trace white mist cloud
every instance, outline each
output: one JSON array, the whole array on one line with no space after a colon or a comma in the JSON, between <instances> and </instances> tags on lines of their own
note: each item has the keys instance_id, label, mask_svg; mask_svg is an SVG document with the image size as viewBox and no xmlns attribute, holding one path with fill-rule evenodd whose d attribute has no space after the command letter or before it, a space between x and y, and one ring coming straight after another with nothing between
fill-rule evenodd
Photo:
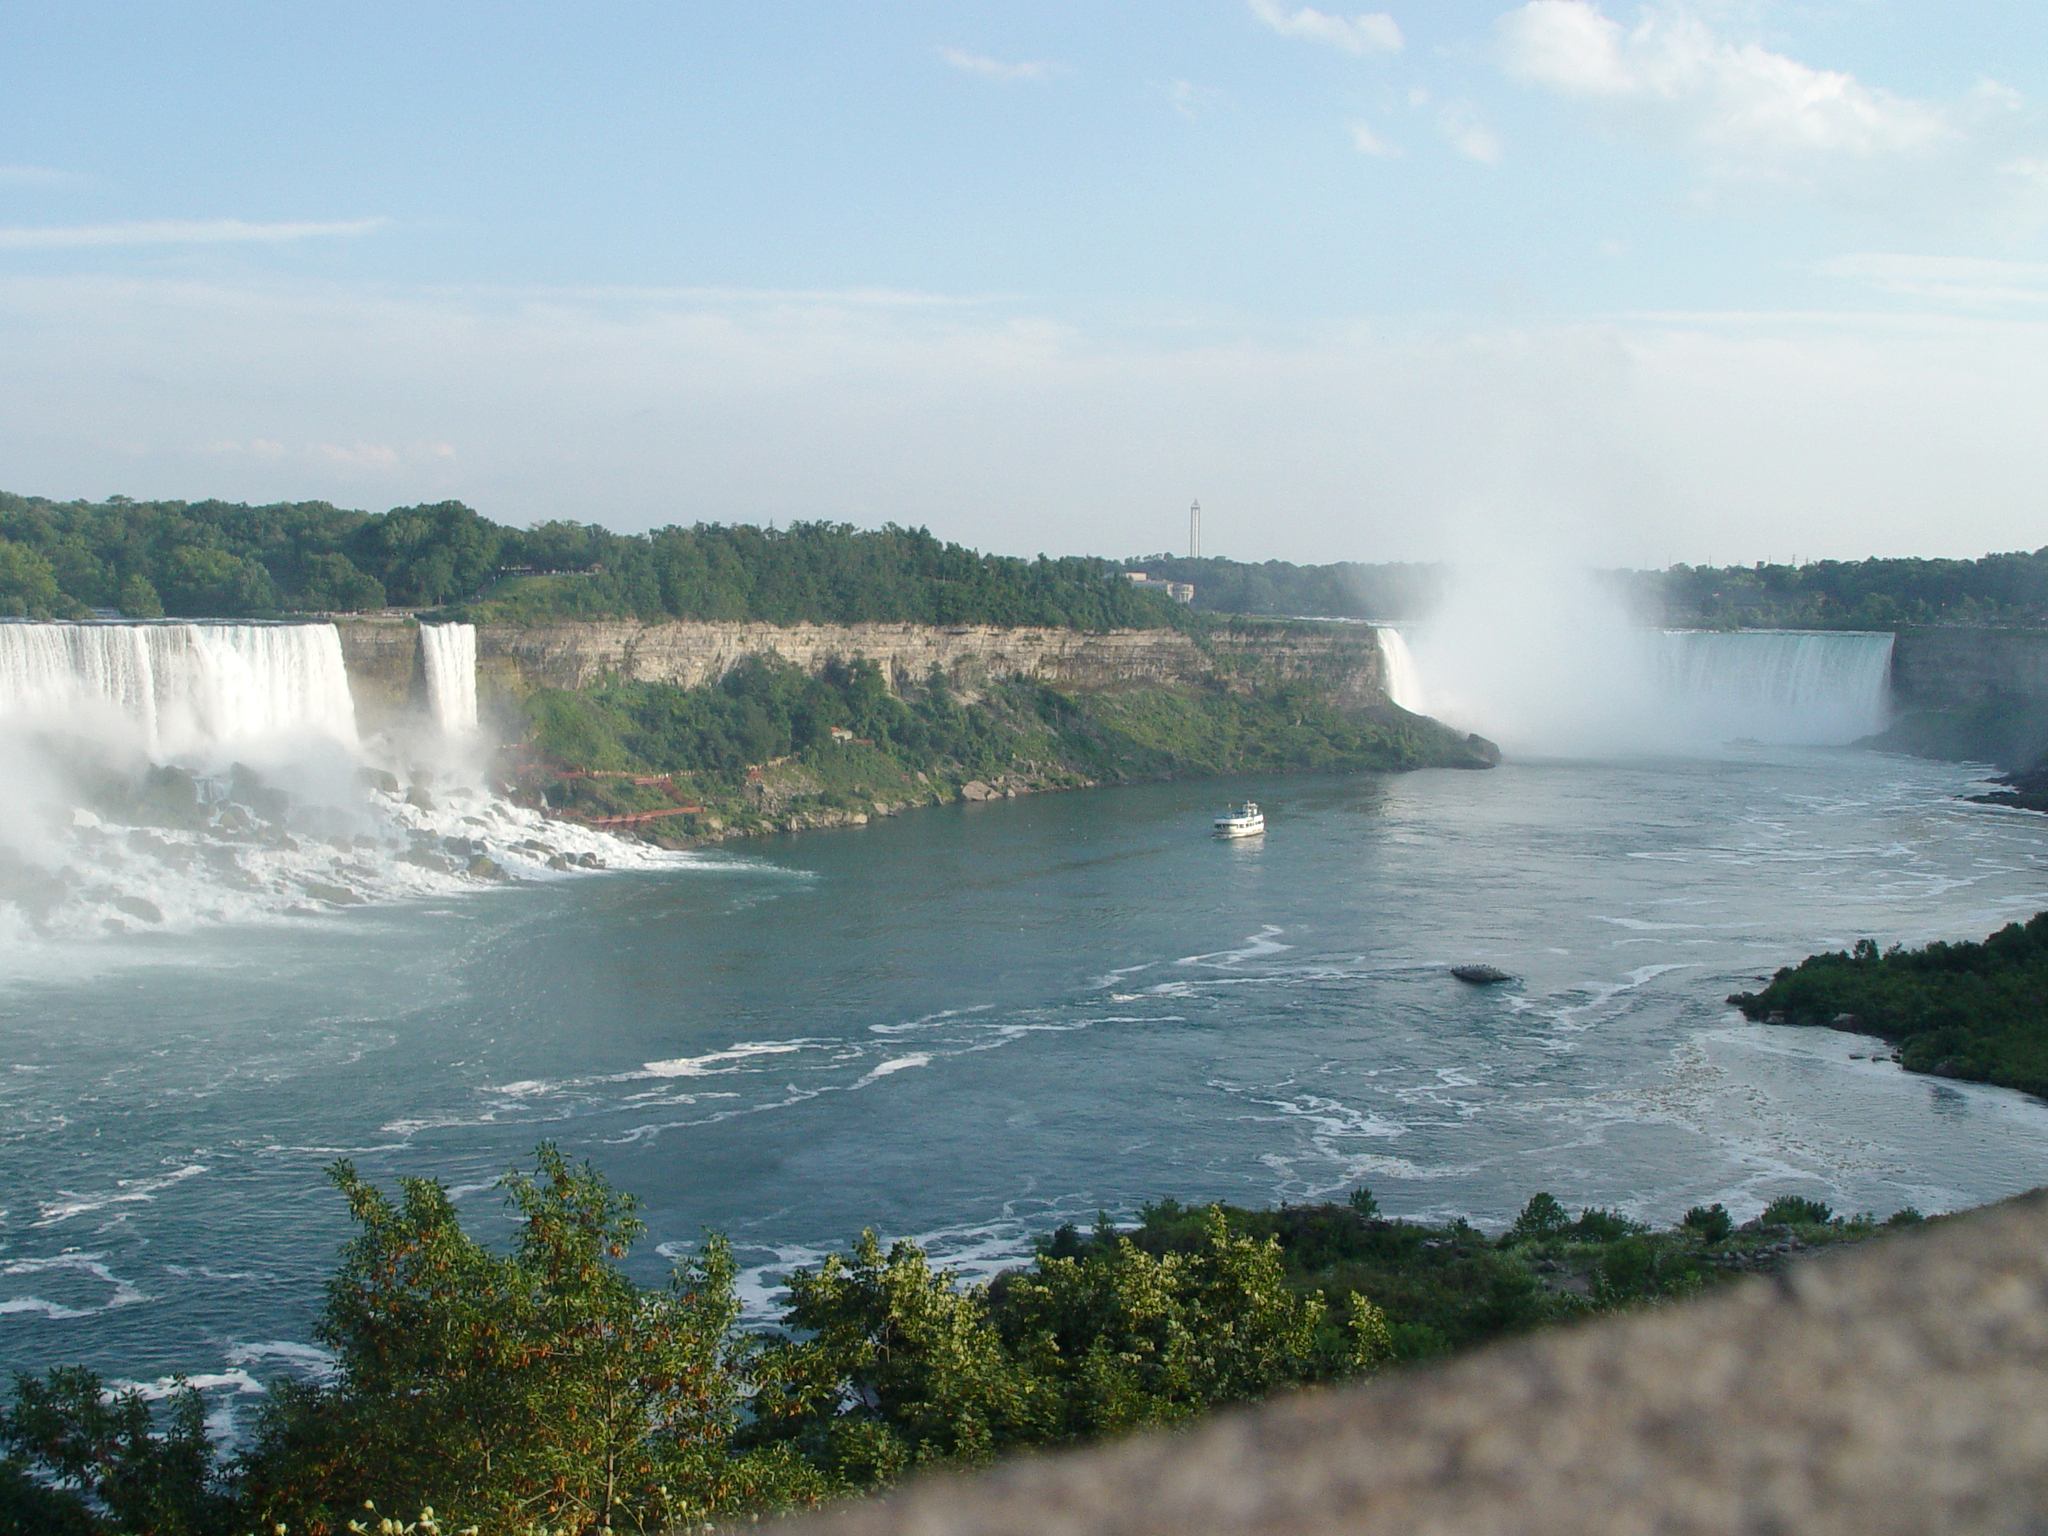
<instances>
[{"instance_id":1,"label":"white mist cloud","mask_svg":"<svg viewBox=\"0 0 2048 1536\"><path fill-rule=\"evenodd\" d=\"M1005 62L954 47L944 46L938 49L939 56L948 64L957 69L986 78L1023 81L1043 81L1059 70L1057 65L1046 61Z\"/></svg>"},{"instance_id":2,"label":"white mist cloud","mask_svg":"<svg viewBox=\"0 0 2048 1536\"><path fill-rule=\"evenodd\" d=\"M1588 0L1532 0L1503 16L1497 29L1502 63L1510 76L1601 109L1645 133L1674 142L1723 173L1775 174L1832 157L1863 159L1918 155L1951 143L1961 135L1951 109L1894 95L1840 71L1818 69L1751 42L1735 42L1717 32L1698 12L1681 4L1644 10L1634 26L1624 26Z\"/></svg>"},{"instance_id":3,"label":"white mist cloud","mask_svg":"<svg viewBox=\"0 0 2048 1536\"><path fill-rule=\"evenodd\" d=\"M1271 0L1250 0L1250 9L1256 18L1281 35L1317 42L1359 55L1400 52L1405 45L1401 30L1392 16L1385 13L1363 13L1351 18L1307 7L1289 9Z\"/></svg>"},{"instance_id":4,"label":"white mist cloud","mask_svg":"<svg viewBox=\"0 0 2048 1536\"><path fill-rule=\"evenodd\" d=\"M143 221L62 227L0 227L0 250L13 250L235 243L282 243L314 238L351 237L372 234L390 225L384 217L349 221L254 223L235 219Z\"/></svg>"}]
</instances>

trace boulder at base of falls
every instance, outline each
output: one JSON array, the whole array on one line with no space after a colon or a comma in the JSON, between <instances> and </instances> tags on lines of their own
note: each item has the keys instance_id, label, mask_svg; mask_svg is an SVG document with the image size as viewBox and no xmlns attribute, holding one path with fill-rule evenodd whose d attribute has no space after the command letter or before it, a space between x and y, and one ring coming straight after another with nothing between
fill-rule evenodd
<instances>
[{"instance_id":1,"label":"boulder at base of falls","mask_svg":"<svg viewBox=\"0 0 2048 1536\"><path fill-rule=\"evenodd\" d=\"M348 905L363 904L365 898L349 888L332 884L308 880L302 883L303 889L311 896L334 905Z\"/></svg>"}]
</instances>

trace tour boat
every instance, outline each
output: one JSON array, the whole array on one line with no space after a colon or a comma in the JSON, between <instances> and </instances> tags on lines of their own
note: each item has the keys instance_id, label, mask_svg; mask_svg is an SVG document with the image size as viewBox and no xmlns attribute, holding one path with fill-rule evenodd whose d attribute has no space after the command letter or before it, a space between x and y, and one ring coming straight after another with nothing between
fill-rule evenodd
<instances>
[{"instance_id":1,"label":"tour boat","mask_svg":"<svg viewBox=\"0 0 2048 1536\"><path fill-rule=\"evenodd\" d=\"M1228 810L1214 821L1215 833L1218 837L1231 838L1262 834L1265 829L1265 819L1257 803L1246 801L1241 810Z\"/></svg>"}]
</instances>

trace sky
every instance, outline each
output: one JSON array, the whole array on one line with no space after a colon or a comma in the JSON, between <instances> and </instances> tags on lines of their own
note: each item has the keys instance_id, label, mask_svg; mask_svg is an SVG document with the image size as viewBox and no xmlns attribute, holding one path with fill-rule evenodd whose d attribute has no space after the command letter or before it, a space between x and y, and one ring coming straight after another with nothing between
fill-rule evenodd
<instances>
[{"instance_id":1,"label":"sky","mask_svg":"<svg viewBox=\"0 0 2048 1536\"><path fill-rule=\"evenodd\" d=\"M1265 0L828 3L22 3L0 0L0 488L44 496L325 500L372 509L455 497L514 525L557 516L629 530L697 521L902 523L1010 554L1186 552L1188 501L1202 499L1205 552L1252 560L1552 559L1626 565L1981 553L2048 543L2048 9L2008 0L1670 0L1442 0L1359 12Z\"/></svg>"}]
</instances>

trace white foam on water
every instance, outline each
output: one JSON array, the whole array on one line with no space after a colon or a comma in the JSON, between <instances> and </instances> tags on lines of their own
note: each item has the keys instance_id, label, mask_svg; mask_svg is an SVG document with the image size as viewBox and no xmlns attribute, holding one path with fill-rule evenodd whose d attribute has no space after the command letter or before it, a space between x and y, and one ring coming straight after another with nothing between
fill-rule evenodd
<instances>
[{"instance_id":1,"label":"white foam on water","mask_svg":"<svg viewBox=\"0 0 2048 1536\"><path fill-rule=\"evenodd\" d=\"M918 1052L888 1059L876 1065L851 1085L849 1091L857 1091L895 1073L914 1068L930 1066L934 1057L929 1053Z\"/></svg>"},{"instance_id":2,"label":"white foam on water","mask_svg":"<svg viewBox=\"0 0 2048 1536\"><path fill-rule=\"evenodd\" d=\"M1178 958L1174 963L1181 966L1209 966L1226 967L1288 951L1293 946L1278 942L1277 937L1284 929L1271 925L1264 925L1258 933L1246 937L1239 948Z\"/></svg>"},{"instance_id":3,"label":"white foam on water","mask_svg":"<svg viewBox=\"0 0 2048 1536\"><path fill-rule=\"evenodd\" d=\"M204 1164L187 1164L169 1173L149 1178L117 1181L115 1190L89 1195L71 1195L56 1201L40 1203L41 1218L31 1225L38 1227L50 1227L79 1216L104 1209L108 1206L149 1201L163 1190L192 1178L202 1176L210 1170Z\"/></svg>"},{"instance_id":4,"label":"white foam on water","mask_svg":"<svg viewBox=\"0 0 2048 1536\"><path fill-rule=\"evenodd\" d=\"M111 1287L111 1294L99 1305L80 1307L67 1305L31 1295L0 1299L0 1316L39 1312L53 1320L78 1319L153 1299L133 1283L112 1270L102 1253L69 1252L42 1258L21 1258L0 1263L0 1277L80 1275Z\"/></svg>"}]
</instances>

